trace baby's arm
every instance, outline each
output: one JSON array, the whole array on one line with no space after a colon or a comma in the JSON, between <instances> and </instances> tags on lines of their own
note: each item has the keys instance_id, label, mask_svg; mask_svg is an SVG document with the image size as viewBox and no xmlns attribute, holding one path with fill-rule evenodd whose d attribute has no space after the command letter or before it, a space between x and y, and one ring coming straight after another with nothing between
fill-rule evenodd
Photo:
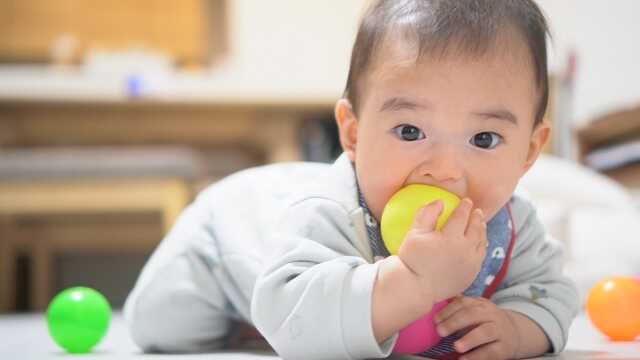
<instances>
[{"instance_id":1,"label":"baby's arm","mask_svg":"<svg viewBox=\"0 0 640 360\"><path fill-rule=\"evenodd\" d=\"M124 312L132 338L142 350L154 352L199 352L210 351L221 347L230 324L227 301L214 277L212 262L217 258L211 237L209 205L210 200L206 191L180 215L176 224L149 259L126 302Z\"/></svg>"},{"instance_id":2,"label":"baby's arm","mask_svg":"<svg viewBox=\"0 0 640 360\"><path fill-rule=\"evenodd\" d=\"M343 206L335 201L319 198L305 200L289 208L272 242L283 246L275 251L272 262L257 280L252 299L252 321L283 359L339 358L344 359L381 358L389 355L393 346L392 340L379 344L373 334L371 318L373 286L378 272L378 264L368 264L355 242L358 236L352 216Z\"/></svg>"},{"instance_id":3,"label":"baby's arm","mask_svg":"<svg viewBox=\"0 0 640 360\"><path fill-rule=\"evenodd\" d=\"M339 203L325 199L310 199L290 208L273 243L284 243L285 247L257 281L252 301L252 320L282 358L378 358L388 356L395 339L392 335L430 310L434 300L441 300L460 292L471 283L484 257L486 237L476 236L484 231L480 214L475 214L474 226L468 226L472 205L468 201L456 211L442 233L432 234L435 221L440 210L424 212L433 220L429 227L414 224L415 233L408 236L398 256L390 257L374 264L368 264L353 242L358 237L352 217ZM450 272L450 257L458 261L459 271ZM475 261L470 262L463 248L473 248ZM424 261L425 253L444 255L429 262Z\"/></svg>"},{"instance_id":4,"label":"baby's arm","mask_svg":"<svg viewBox=\"0 0 640 360\"><path fill-rule=\"evenodd\" d=\"M519 197L515 197L512 206L512 212L516 226L517 239L508 274L503 283L492 299L500 308L513 311L524 317L530 319L543 330L551 346L550 352L557 353L563 350L567 340L569 327L578 310L578 295L575 286L571 280L562 275L562 247L546 233L531 204Z\"/></svg>"}]
</instances>

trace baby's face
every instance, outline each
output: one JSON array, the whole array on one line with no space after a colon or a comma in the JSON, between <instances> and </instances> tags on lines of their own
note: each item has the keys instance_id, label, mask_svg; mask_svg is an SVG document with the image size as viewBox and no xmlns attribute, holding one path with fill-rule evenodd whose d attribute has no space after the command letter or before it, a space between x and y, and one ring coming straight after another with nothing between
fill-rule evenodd
<instances>
[{"instance_id":1,"label":"baby's face","mask_svg":"<svg viewBox=\"0 0 640 360\"><path fill-rule=\"evenodd\" d=\"M379 219L386 203L395 192L408 184L426 184L438 186L463 197L472 199L475 207L481 208L488 221L509 200L520 178L534 162L547 138L549 130L546 124L533 128L534 118L538 96L528 53L523 48L518 51L494 51L476 60L461 58L426 59L417 65L411 61L403 61L402 49L376 64L363 83L357 116L348 110L348 102L339 103L336 109L343 145L355 165L360 188L373 214ZM352 146L344 145L347 137L353 137Z\"/></svg>"}]
</instances>

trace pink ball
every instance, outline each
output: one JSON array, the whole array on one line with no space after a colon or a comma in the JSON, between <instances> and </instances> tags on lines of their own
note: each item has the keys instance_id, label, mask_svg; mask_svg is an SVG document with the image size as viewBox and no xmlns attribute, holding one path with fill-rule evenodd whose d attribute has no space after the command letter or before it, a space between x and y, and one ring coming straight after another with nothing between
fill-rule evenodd
<instances>
[{"instance_id":1,"label":"pink ball","mask_svg":"<svg viewBox=\"0 0 640 360\"><path fill-rule=\"evenodd\" d=\"M393 350L394 353L403 354L415 354L423 352L434 346L441 340L441 336L438 335L433 317L447 305L447 301L442 301L435 304L430 312L421 318L415 321L405 328L400 331L398 339Z\"/></svg>"}]
</instances>

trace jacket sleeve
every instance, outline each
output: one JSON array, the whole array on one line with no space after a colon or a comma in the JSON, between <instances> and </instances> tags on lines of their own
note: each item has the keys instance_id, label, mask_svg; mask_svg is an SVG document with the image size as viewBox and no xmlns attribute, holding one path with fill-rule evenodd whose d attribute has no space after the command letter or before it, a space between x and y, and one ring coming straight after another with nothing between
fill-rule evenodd
<instances>
[{"instance_id":1,"label":"jacket sleeve","mask_svg":"<svg viewBox=\"0 0 640 360\"><path fill-rule=\"evenodd\" d=\"M391 338L381 345L376 342L373 332L371 310L373 285L377 275L377 265L368 263L360 254L350 240L356 237L355 227L347 210L340 204L332 200L317 198L302 201L289 208L275 234L277 243L284 245L276 251L270 264L257 280L252 301L252 320L271 345L283 359L345 359L382 358L390 354L395 338Z\"/></svg>"},{"instance_id":2,"label":"jacket sleeve","mask_svg":"<svg viewBox=\"0 0 640 360\"><path fill-rule=\"evenodd\" d=\"M562 351L566 344L569 328L578 311L578 296L576 287L571 280L562 274L563 261L561 245L547 233L540 222L532 205L527 201L518 197L514 197L512 203L512 213L516 228L516 243L508 273L503 283L492 299L498 306L518 312L530 318L540 326L547 336L552 347L551 352L556 354Z\"/></svg>"},{"instance_id":3,"label":"jacket sleeve","mask_svg":"<svg viewBox=\"0 0 640 360\"><path fill-rule=\"evenodd\" d=\"M154 252L146 264L134 288L128 297L124 307L124 313L133 341L145 352L201 352L214 350L222 346L224 337L229 327L229 316L226 312L228 306L223 293L214 278L218 255L212 245L210 216L207 210L207 199L201 195L196 202L188 207L180 216L176 224Z\"/></svg>"}]
</instances>

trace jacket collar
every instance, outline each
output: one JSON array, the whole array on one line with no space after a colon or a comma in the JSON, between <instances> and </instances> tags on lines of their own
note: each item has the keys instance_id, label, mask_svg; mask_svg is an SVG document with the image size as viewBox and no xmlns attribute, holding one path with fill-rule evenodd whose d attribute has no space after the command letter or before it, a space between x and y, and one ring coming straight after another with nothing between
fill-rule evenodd
<instances>
[{"instance_id":1,"label":"jacket collar","mask_svg":"<svg viewBox=\"0 0 640 360\"><path fill-rule=\"evenodd\" d=\"M331 188L336 190L336 198L341 199L349 214L351 223L355 230L357 236L354 240L354 245L367 261L373 262L373 254L367 234L364 218L364 209L359 205L357 178L353 164L344 151L337 159L332 166L332 174L331 178L340 181Z\"/></svg>"}]
</instances>

